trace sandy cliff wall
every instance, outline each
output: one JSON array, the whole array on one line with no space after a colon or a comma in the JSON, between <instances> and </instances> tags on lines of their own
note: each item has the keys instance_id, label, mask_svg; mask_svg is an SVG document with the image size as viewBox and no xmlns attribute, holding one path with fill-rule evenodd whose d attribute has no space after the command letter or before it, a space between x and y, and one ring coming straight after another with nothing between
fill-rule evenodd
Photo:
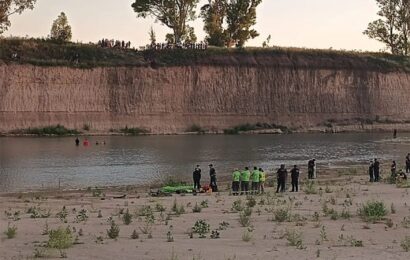
<instances>
[{"instance_id":1,"label":"sandy cliff wall","mask_svg":"<svg viewBox=\"0 0 410 260\"><path fill-rule=\"evenodd\" d=\"M281 65L277 63L273 66L268 64L245 65L237 64L220 66L200 65L156 68L146 67L80 69L61 67L40 67L28 65L0 65L0 131L4 132L16 129L61 124L67 127L81 129L85 123L90 125L92 130L103 131L125 127L141 127L149 129L155 133L165 133L180 132L195 124L207 129L222 129L245 123L265 122L294 127L314 126L329 120L337 120L358 118L369 119L381 118L397 121L410 120L410 73L375 69L356 68L347 66L330 66L310 68L296 64Z\"/></svg>"}]
</instances>

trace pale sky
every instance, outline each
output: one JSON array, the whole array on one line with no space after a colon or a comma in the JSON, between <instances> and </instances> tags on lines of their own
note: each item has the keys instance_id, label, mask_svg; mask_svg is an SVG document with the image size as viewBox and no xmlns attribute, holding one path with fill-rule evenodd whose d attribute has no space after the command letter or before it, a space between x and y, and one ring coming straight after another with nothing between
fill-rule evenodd
<instances>
[{"instance_id":1,"label":"pale sky","mask_svg":"<svg viewBox=\"0 0 410 260\"><path fill-rule=\"evenodd\" d=\"M331 47L334 49L363 50L377 51L383 48L382 44L368 38L362 34L369 22L376 19L377 8L375 0L263 0L257 11L257 21L256 30L260 33L259 37L248 42L246 46L260 46L270 33L272 37L271 45L327 49ZM90 42L96 42L102 38L118 39L132 42L133 46L142 46L148 43L148 32L151 24L157 34L157 41L164 41L165 34L171 32L171 30L152 19L137 18L131 7L133 0L38 0L35 9L31 11L26 11L21 15L12 16L12 26L4 35L40 37L46 37L49 33L52 22L62 10L66 13L73 30L73 41ZM203 22L199 19L192 23L199 40L204 39ZM201 0L198 9L207 1Z\"/></svg>"}]
</instances>

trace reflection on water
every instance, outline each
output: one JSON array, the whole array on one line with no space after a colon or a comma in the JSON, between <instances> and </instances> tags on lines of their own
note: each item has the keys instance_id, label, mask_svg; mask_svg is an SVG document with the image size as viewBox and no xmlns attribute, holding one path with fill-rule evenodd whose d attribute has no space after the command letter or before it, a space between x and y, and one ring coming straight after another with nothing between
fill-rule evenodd
<instances>
[{"instance_id":1,"label":"reflection on water","mask_svg":"<svg viewBox=\"0 0 410 260\"><path fill-rule=\"evenodd\" d=\"M312 134L296 134L291 135L197 136L158 136L136 137L91 137L91 147L75 147L73 138L0 138L0 191L12 191L57 186L59 179L64 187L83 187L101 185L144 184L156 182L169 175L190 179L194 165L200 163L207 177L207 165L212 162L215 166L219 175L229 174L234 167L259 166L271 171L281 163L305 165L308 159L315 157L323 168L346 164L357 164L366 163L369 159L377 157L385 161L395 159L400 163L404 163L404 157L410 150L410 134L404 134L394 141L389 134L340 134L334 135ZM106 145L94 145L97 140L106 140Z\"/></svg>"}]
</instances>

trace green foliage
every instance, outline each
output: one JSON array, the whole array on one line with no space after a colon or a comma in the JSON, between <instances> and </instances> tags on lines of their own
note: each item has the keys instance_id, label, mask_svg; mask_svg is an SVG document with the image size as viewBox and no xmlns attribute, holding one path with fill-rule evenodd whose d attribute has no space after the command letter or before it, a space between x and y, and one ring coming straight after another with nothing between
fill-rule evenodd
<instances>
[{"instance_id":1,"label":"green foliage","mask_svg":"<svg viewBox=\"0 0 410 260\"><path fill-rule=\"evenodd\" d=\"M133 218L132 214L129 213L129 209L128 208L122 217L123 223L126 225L130 225L132 222L132 218Z\"/></svg>"},{"instance_id":2,"label":"green foliage","mask_svg":"<svg viewBox=\"0 0 410 260\"><path fill-rule=\"evenodd\" d=\"M134 135L134 136L138 135L145 134L149 133L149 131L145 129L141 128L128 128L128 126L124 127L126 128L122 128L121 127L120 132L127 135Z\"/></svg>"},{"instance_id":3,"label":"green foliage","mask_svg":"<svg viewBox=\"0 0 410 260\"><path fill-rule=\"evenodd\" d=\"M208 208L208 200L204 200L203 201L202 200L200 204L202 208Z\"/></svg>"},{"instance_id":4,"label":"green foliage","mask_svg":"<svg viewBox=\"0 0 410 260\"><path fill-rule=\"evenodd\" d=\"M381 17L379 19L369 23L368 28L364 32L369 38L378 40L386 45L393 54L408 55L410 52L410 23L409 25L410 17L410 1L386 0L376 0L380 10L377 14Z\"/></svg>"},{"instance_id":5,"label":"green foliage","mask_svg":"<svg viewBox=\"0 0 410 260\"><path fill-rule=\"evenodd\" d=\"M407 252L409 252L410 250L410 236L406 236L401 242L401 247Z\"/></svg>"},{"instance_id":6,"label":"green foliage","mask_svg":"<svg viewBox=\"0 0 410 260\"><path fill-rule=\"evenodd\" d=\"M73 244L74 243L74 239L71 231L69 227L66 228L60 227L56 230L50 230L49 233L49 239L47 245L49 248L53 248L61 250L70 248Z\"/></svg>"},{"instance_id":7,"label":"green foliage","mask_svg":"<svg viewBox=\"0 0 410 260\"><path fill-rule=\"evenodd\" d=\"M2 0L1 4L0 5L0 35L4 32L11 26L10 17L11 15L16 14L21 14L24 10L29 9L33 9L35 4L37 0Z\"/></svg>"},{"instance_id":8,"label":"green foliage","mask_svg":"<svg viewBox=\"0 0 410 260\"><path fill-rule=\"evenodd\" d=\"M248 195L247 200L246 206L250 208L254 208L252 207L256 206L257 203L255 198L253 196L249 196Z\"/></svg>"},{"instance_id":9,"label":"green foliage","mask_svg":"<svg viewBox=\"0 0 410 260\"><path fill-rule=\"evenodd\" d=\"M289 231L291 230L286 230L285 236L288 242L289 247L290 246L294 246L298 249L304 249L305 247L303 245L302 233L295 230Z\"/></svg>"},{"instance_id":10,"label":"green foliage","mask_svg":"<svg viewBox=\"0 0 410 260\"><path fill-rule=\"evenodd\" d=\"M364 204L358 209L358 213L362 218L364 220L368 222L375 222L380 220L387 215L387 211L385 205L382 201L369 201Z\"/></svg>"},{"instance_id":11,"label":"green foliage","mask_svg":"<svg viewBox=\"0 0 410 260\"><path fill-rule=\"evenodd\" d=\"M234 201L232 206L232 210L235 211L239 212L243 210L244 209L244 205L242 204L242 200L240 199L238 199Z\"/></svg>"},{"instance_id":12,"label":"green foliage","mask_svg":"<svg viewBox=\"0 0 410 260\"><path fill-rule=\"evenodd\" d=\"M17 233L17 227L15 226L10 226L10 224L9 224L5 232L4 232L8 239L11 239L15 237Z\"/></svg>"},{"instance_id":13,"label":"green foliage","mask_svg":"<svg viewBox=\"0 0 410 260\"><path fill-rule=\"evenodd\" d=\"M78 213L76 217L76 222L78 223L82 222L86 222L88 220L89 216L87 214L87 210L85 209L81 209Z\"/></svg>"},{"instance_id":14,"label":"green foliage","mask_svg":"<svg viewBox=\"0 0 410 260\"><path fill-rule=\"evenodd\" d=\"M131 239L135 239L133 240L138 239L139 239L139 235L137 231L135 230L134 229L131 235Z\"/></svg>"},{"instance_id":15,"label":"green foliage","mask_svg":"<svg viewBox=\"0 0 410 260\"><path fill-rule=\"evenodd\" d=\"M248 229L244 231L242 235L242 241L247 242L249 242L252 238L252 231Z\"/></svg>"},{"instance_id":16,"label":"green foliage","mask_svg":"<svg viewBox=\"0 0 410 260\"><path fill-rule=\"evenodd\" d=\"M209 233L210 229L210 225L204 220L197 220L192 228L193 233L194 233L198 234L200 238L205 238L207 233Z\"/></svg>"},{"instance_id":17,"label":"green foliage","mask_svg":"<svg viewBox=\"0 0 410 260\"><path fill-rule=\"evenodd\" d=\"M120 230L119 226L111 219L110 221L109 219L110 225L110 229L107 230L107 234L110 239L115 239L119 236Z\"/></svg>"},{"instance_id":18,"label":"green foliage","mask_svg":"<svg viewBox=\"0 0 410 260\"><path fill-rule=\"evenodd\" d=\"M278 222L284 222L290 220L291 216L290 210L287 208L280 208L274 211L274 220Z\"/></svg>"},{"instance_id":19,"label":"green foliage","mask_svg":"<svg viewBox=\"0 0 410 260\"><path fill-rule=\"evenodd\" d=\"M54 126L50 126L41 128L31 128L15 130L10 132L11 134L22 135L28 135L47 136L60 136L77 135L81 133L78 130L68 129L63 126L58 124L59 125Z\"/></svg>"},{"instance_id":20,"label":"green foliage","mask_svg":"<svg viewBox=\"0 0 410 260\"><path fill-rule=\"evenodd\" d=\"M209 45L221 47L224 47L226 43L227 37L225 29L223 27L226 16L226 13L228 5L228 0L213 0L208 2L208 3L201 7L201 16L204 22L204 31L208 34L205 38Z\"/></svg>"},{"instance_id":21,"label":"green foliage","mask_svg":"<svg viewBox=\"0 0 410 260\"><path fill-rule=\"evenodd\" d=\"M316 185L314 182L315 181L307 181L305 185L304 193L305 192L307 194L317 194L317 190Z\"/></svg>"},{"instance_id":22,"label":"green foliage","mask_svg":"<svg viewBox=\"0 0 410 260\"><path fill-rule=\"evenodd\" d=\"M50 34L50 38L55 41L60 42L66 42L71 40L72 36L71 27L68 23L67 15L63 12L61 12L57 19L53 22Z\"/></svg>"},{"instance_id":23,"label":"green foliage","mask_svg":"<svg viewBox=\"0 0 410 260\"><path fill-rule=\"evenodd\" d=\"M401 223L404 228L410 228L410 217L404 217Z\"/></svg>"},{"instance_id":24,"label":"green foliage","mask_svg":"<svg viewBox=\"0 0 410 260\"><path fill-rule=\"evenodd\" d=\"M43 209L39 207L30 207L27 211L28 214L32 214L30 216L30 218L47 218L51 216L50 210Z\"/></svg>"},{"instance_id":25,"label":"green foliage","mask_svg":"<svg viewBox=\"0 0 410 260\"><path fill-rule=\"evenodd\" d=\"M239 213L239 223L240 223L242 227L246 227L250 226L251 220L251 214L248 213L248 212L244 210Z\"/></svg>"},{"instance_id":26,"label":"green foliage","mask_svg":"<svg viewBox=\"0 0 410 260\"><path fill-rule=\"evenodd\" d=\"M65 206L63 206L62 210L56 214L56 218L57 216L61 221L62 222L66 223L67 221L68 211L67 211Z\"/></svg>"},{"instance_id":27,"label":"green foliage","mask_svg":"<svg viewBox=\"0 0 410 260\"><path fill-rule=\"evenodd\" d=\"M195 9L199 0L136 0L132 5L133 10L137 13L137 17L145 18L150 16L156 19L166 26L173 30L174 35L176 43L181 42L186 38L189 33L189 27L187 23L195 19Z\"/></svg>"}]
</instances>

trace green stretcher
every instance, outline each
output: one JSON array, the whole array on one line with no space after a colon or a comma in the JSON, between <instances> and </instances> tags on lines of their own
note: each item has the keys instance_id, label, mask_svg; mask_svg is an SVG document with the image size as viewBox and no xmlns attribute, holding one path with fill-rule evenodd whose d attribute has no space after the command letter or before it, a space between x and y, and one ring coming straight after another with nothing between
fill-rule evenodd
<instances>
[{"instance_id":1,"label":"green stretcher","mask_svg":"<svg viewBox=\"0 0 410 260\"><path fill-rule=\"evenodd\" d=\"M193 192L193 188L192 186L188 186L185 185L181 186L166 186L161 188L160 191L164 193L191 193Z\"/></svg>"}]
</instances>

